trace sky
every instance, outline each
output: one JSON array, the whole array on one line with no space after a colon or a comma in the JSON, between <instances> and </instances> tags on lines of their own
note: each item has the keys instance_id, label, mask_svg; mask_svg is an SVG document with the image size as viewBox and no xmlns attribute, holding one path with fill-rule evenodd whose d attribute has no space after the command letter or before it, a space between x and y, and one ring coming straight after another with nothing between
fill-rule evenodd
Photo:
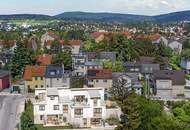
<instances>
[{"instance_id":1,"label":"sky","mask_svg":"<svg viewBox=\"0 0 190 130\"><path fill-rule=\"evenodd\" d=\"M54 15L59 14L65 12L73 11L94 12L108 12L117 13L132 14L151 15L155 15L167 13L172 12L187 10L190 10L190 0L1 0L0 3L0 14L41 14Z\"/></svg>"}]
</instances>

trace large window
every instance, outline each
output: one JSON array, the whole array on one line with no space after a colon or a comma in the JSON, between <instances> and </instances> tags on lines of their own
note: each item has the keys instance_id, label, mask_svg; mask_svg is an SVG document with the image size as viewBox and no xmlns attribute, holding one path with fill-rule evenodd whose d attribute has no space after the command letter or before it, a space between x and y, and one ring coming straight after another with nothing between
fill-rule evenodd
<instances>
[{"instance_id":1,"label":"large window","mask_svg":"<svg viewBox=\"0 0 190 130\"><path fill-rule=\"evenodd\" d=\"M54 105L54 110L59 110L59 105Z\"/></svg>"},{"instance_id":2,"label":"large window","mask_svg":"<svg viewBox=\"0 0 190 130\"><path fill-rule=\"evenodd\" d=\"M39 111L45 111L45 105L40 105L39 107Z\"/></svg>"},{"instance_id":3,"label":"large window","mask_svg":"<svg viewBox=\"0 0 190 130\"><path fill-rule=\"evenodd\" d=\"M74 112L75 116L82 116L83 114L83 109L75 109Z\"/></svg>"},{"instance_id":4,"label":"large window","mask_svg":"<svg viewBox=\"0 0 190 130\"><path fill-rule=\"evenodd\" d=\"M91 125L95 125L96 126L101 124L101 118L91 118Z\"/></svg>"},{"instance_id":5,"label":"large window","mask_svg":"<svg viewBox=\"0 0 190 130\"><path fill-rule=\"evenodd\" d=\"M102 108L94 108L94 113L97 114L102 114Z\"/></svg>"},{"instance_id":6,"label":"large window","mask_svg":"<svg viewBox=\"0 0 190 130\"><path fill-rule=\"evenodd\" d=\"M68 113L68 105L63 105L63 113Z\"/></svg>"},{"instance_id":7,"label":"large window","mask_svg":"<svg viewBox=\"0 0 190 130\"><path fill-rule=\"evenodd\" d=\"M82 103L80 102L84 102L85 96L75 96L74 98L75 102Z\"/></svg>"}]
</instances>

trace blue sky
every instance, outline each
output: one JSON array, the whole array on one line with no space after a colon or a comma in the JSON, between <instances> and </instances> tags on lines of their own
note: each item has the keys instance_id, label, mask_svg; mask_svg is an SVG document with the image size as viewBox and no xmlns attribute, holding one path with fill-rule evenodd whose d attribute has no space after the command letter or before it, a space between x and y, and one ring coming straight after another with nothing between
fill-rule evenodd
<instances>
[{"instance_id":1,"label":"blue sky","mask_svg":"<svg viewBox=\"0 0 190 130\"><path fill-rule=\"evenodd\" d=\"M0 14L10 14L25 13L29 13L44 14L53 15L58 14L63 12L72 11L104 12L123 13L139 14L152 15L160 14L177 11L186 10L190 10L190 0L1 0L0 3Z\"/></svg>"}]
</instances>

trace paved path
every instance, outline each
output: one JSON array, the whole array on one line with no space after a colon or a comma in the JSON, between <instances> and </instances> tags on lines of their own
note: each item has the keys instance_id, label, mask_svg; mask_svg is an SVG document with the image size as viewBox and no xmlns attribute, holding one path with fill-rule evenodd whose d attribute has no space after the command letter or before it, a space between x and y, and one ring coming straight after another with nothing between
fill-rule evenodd
<instances>
[{"instance_id":1,"label":"paved path","mask_svg":"<svg viewBox=\"0 0 190 130\"><path fill-rule=\"evenodd\" d=\"M0 103L1 101L0 106L0 130L14 130L15 127L17 123L18 118L17 115L18 117L18 112L20 107L20 103L24 101L24 98L20 96L14 95L5 95L7 96L0 95Z\"/></svg>"}]
</instances>

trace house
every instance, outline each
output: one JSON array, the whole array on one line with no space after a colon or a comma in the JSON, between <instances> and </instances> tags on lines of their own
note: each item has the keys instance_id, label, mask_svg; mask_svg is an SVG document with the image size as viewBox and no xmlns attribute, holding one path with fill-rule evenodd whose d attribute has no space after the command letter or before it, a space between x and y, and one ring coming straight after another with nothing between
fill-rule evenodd
<instances>
[{"instance_id":1,"label":"house","mask_svg":"<svg viewBox=\"0 0 190 130\"><path fill-rule=\"evenodd\" d=\"M86 57L87 57L86 54L82 53L78 53L80 54L72 55L72 61L73 75L76 76L85 76L86 72L86 65L85 67Z\"/></svg>"},{"instance_id":2,"label":"house","mask_svg":"<svg viewBox=\"0 0 190 130\"><path fill-rule=\"evenodd\" d=\"M113 81L113 84L117 84L119 80L123 80L124 86L124 87L128 88L129 91L134 91L136 94L141 95L143 90L143 86L141 84L138 79L138 73L137 75L133 73L126 73L114 72L112 75L113 79L112 77Z\"/></svg>"},{"instance_id":3,"label":"house","mask_svg":"<svg viewBox=\"0 0 190 130\"><path fill-rule=\"evenodd\" d=\"M184 97L185 78L185 75L183 71L179 71L165 70L156 70L158 71L154 71L152 79L155 90L155 94L158 98L167 100L168 99L172 99Z\"/></svg>"},{"instance_id":4,"label":"house","mask_svg":"<svg viewBox=\"0 0 190 130\"><path fill-rule=\"evenodd\" d=\"M43 50L44 45L49 41L54 41L59 39L59 37L55 34L52 32L47 32L41 36L41 46Z\"/></svg>"},{"instance_id":5,"label":"house","mask_svg":"<svg viewBox=\"0 0 190 130\"><path fill-rule=\"evenodd\" d=\"M9 72L2 70L0 70L0 90L2 90L10 87L10 76Z\"/></svg>"},{"instance_id":6,"label":"house","mask_svg":"<svg viewBox=\"0 0 190 130\"><path fill-rule=\"evenodd\" d=\"M17 81L12 83L11 88L11 92L14 93L23 93L23 94L27 92L28 90L27 86L25 86L25 81L23 80L19 80Z\"/></svg>"},{"instance_id":7,"label":"house","mask_svg":"<svg viewBox=\"0 0 190 130\"><path fill-rule=\"evenodd\" d=\"M68 72L64 69L64 66L60 65L49 65L46 67L45 74L45 86L48 88L70 88L70 73L66 73Z\"/></svg>"},{"instance_id":8,"label":"house","mask_svg":"<svg viewBox=\"0 0 190 130\"><path fill-rule=\"evenodd\" d=\"M44 66L49 65L53 62L52 61L53 56L48 54L42 54L44 55L40 55L37 57L37 61L36 61L38 65Z\"/></svg>"},{"instance_id":9,"label":"house","mask_svg":"<svg viewBox=\"0 0 190 130\"><path fill-rule=\"evenodd\" d=\"M40 88L35 91L36 100L33 106L34 110L34 123L37 124L42 124L45 126L67 125L70 124L76 127L88 128L93 127L103 127L105 123L104 122L104 121L106 117L106 107L104 99L104 89L102 88L90 88L70 89L66 88L64 89L50 88L42 89Z\"/></svg>"},{"instance_id":10,"label":"house","mask_svg":"<svg viewBox=\"0 0 190 130\"><path fill-rule=\"evenodd\" d=\"M95 88L99 87L106 88L106 89L112 87L112 71L108 69L89 69L87 70L86 83L87 87L95 87Z\"/></svg>"},{"instance_id":11,"label":"house","mask_svg":"<svg viewBox=\"0 0 190 130\"><path fill-rule=\"evenodd\" d=\"M45 79L44 79L46 67L44 66L35 66L27 65L25 68L23 78L25 81L25 85L28 89L30 92L30 90L34 90L36 88L44 88L45 86Z\"/></svg>"},{"instance_id":12,"label":"house","mask_svg":"<svg viewBox=\"0 0 190 130\"><path fill-rule=\"evenodd\" d=\"M87 61L85 64L86 71L89 69L102 69L103 67L103 66L102 62L101 62L97 60L98 61Z\"/></svg>"},{"instance_id":13,"label":"house","mask_svg":"<svg viewBox=\"0 0 190 130\"><path fill-rule=\"evenodd\" d=\"M105 61L112 61L112 62L116 61L116 52L100 52L99 57L100 60Z\"/></svg>"},{"instance_id":14,"label":"house","mask_svg":"<svg viewBox=\"0 0 190 130\"><path fill-rule=\"evenodd\" d=\"M184 69L186 73L190 73L190 61L188 60L181 60L180 66Z\"/></svg>"},{"instance_id":15,"label":"house","mask_svg":"<svg viewBox=\"0 0 190 130\"><path fill-rule=\"evenodd\" d=\"M72 54L79 54L82 46L83 42L82 40L71 40L67 41L63 40L58 40L58 42L59 42L61 47L63 51L67 50L71 51ZM51 46L55 40L49 40L45 42L45 46L47 49L51 49Z\"/></svg>"},{"instance_id":16,"label":"house","mask_svg":"<svg viewBox=\"0 0 190 130\"><path fill-rule=\"evenodd\" d=\"M180 54L182 51L182 43L181 43L177 41L172 41L174 42L169 43L168 47L169 47L173 50L174 54Z\"/></svg>"},{"instance_id":17,"label":"house","mask_svg":"<svg viewBox=\"0 0 190 130\"><path fill-rule=\"evenodd\" d=\"M104 40L105 36L104 37L104 32L95 32L91 33L90 37L97 43L102 42L100 41Z\"/></svg>"},{"instance_id":18,"label":"house","mask_svg":"<svg viewBox=\"0 0 190 130\"><path fill-rule=\"evenodd\" d=\"M0 52L0 67L6 66L5 65L10 63L12 59L12 58L14 55L14 53L10 51L2 51L4 52Z\"/></svg>"},{"instance_id":19,"label":"house","mask_svg":"<svg viewBox=\"0 0 190 130\"><path fill-rule=\"evenodd\" d=\"M124 71L127 73L140 73L141 71L141 66L140 62L126 62L124 65Z\"/></svg>"},{"instance_id":20,"label":"house","mask_svg":"<svg viewBox=\"0 0 190 130\"><path fill-rule=\"evenodd\" d=\"M10 50L13 51L16 46L16 41L14 40L0 40L0 51L6 50Z\"/></svg>"}]
</instances>

